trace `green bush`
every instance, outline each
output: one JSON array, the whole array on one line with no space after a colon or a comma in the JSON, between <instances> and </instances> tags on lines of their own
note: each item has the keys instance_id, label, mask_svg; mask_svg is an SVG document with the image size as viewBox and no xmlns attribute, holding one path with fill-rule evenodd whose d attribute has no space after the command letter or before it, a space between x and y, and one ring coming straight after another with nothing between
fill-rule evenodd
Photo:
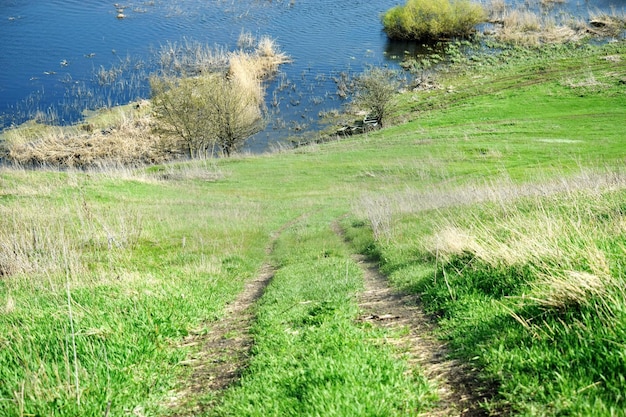
<instances>
[{"instance_id":1,"label":"green bush","mask_svg":"<svg viewBox=\"0 0 626 417\"><path fill-rule=\"evenodd\" d=\"M398 91L400 84L397 71L377 67L373 67L362 73L356 80L356 94L354 100L355 104L363 109L368 111L370 116L375 118L378 124L382 127L384 121L392 109L394 96Z\"/></svg>"},{"instance_id":2,"label":"green bush","mask_svg":"<svg viewBox=\"0 0 626 417\"><path fill-rule=\"evenodd\" d=\"M472 3L468 0L408 0L404 6L397 6L387 11L382 18L385 32L392 39L424 40L431 39L439 39L447 37L461 37L469 35L473 30L474 26L485 20L485 12L481 5Z\"/></svg>"}]
</instances>

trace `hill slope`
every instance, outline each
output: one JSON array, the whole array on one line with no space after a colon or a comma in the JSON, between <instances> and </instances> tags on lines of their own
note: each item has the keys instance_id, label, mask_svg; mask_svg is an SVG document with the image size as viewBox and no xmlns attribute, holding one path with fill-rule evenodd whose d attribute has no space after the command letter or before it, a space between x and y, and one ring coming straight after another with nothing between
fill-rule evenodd
<instances>
[{"instance_id":1,"label":"hill slope","mask_svg":"<svg viewBox=\"0 0 626 417\"><path fill-rule=\"evenodd\" d=\"M353 249L376 259L398 289L419 295L439 321L439 336L447 341L453 356L480 371L480 383L497 391L486 409L524 415L622 415L625 391L623 265L626 231L624 227L624 121L626 117L626 46L623 42L597 47L560 47L489 58L439 76L443 89L403 94L398 116L407 122L368 135L282 153L158 167L133 172L36 172L4 169L0 175L0 415L151 415L215 413L222 415L409 415L437 408L436 387L389 343L403 335L359 322L356 295L362 288L362 273L350 255ZM197 366L189 360L200 347L186 342L190 336L209 333L241 290L268 263L276 274L256 308L251 357L239 383L224 393L188 392L186 385ZM355 248L350 249L330 227L339 219Z\"/></svg>"}]
</instances>

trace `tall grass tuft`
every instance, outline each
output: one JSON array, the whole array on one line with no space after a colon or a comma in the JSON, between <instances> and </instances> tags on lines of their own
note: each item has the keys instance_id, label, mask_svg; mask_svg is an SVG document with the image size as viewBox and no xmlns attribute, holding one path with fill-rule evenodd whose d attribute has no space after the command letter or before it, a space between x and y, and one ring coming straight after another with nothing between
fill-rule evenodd
<instances>
[{"instance_id":1,"label":"tall grass tuft","mask_svg":"<svg viewBox=\"0 0 626 417\"><path fill-rule=\"evenodd\" d=\"M21 276L25 278L32 277L51 277L62 271L62 259L75 270L80 271L84 270L79 259L79 251L71 242L70 232L60 219L41 212L34 207L24 205L18 209L7 207L0 207L0 277ZM51 288L55 288L55 284L48 280Z\"/></svg>"},{"instance_id":2,"label":"tall grass tuft","mask_svg":"<svg viewBox=\"0 0 626 417\"><path fill-rule=\"evenodd\" d=\"M606 303L607 297L610 297L611 291L615 287L616 283L612 280L610 276L598 275L589 272L565 270L566 271L558 271L553 275L541 274L538 281L533 284L533 293L525 298L532 300L542 307L551 310L564 310L589 306L595 301L600 301L610 308L610 303Z\"/></svg>"},{"instance_id":3,"label":"tall grass tuft","mask_svg":"<svg viewBox=\"0 0 626 417\"><path fill-rule=\"evenodd\" d=\"M261 80L273 76L276 72L279 66L290 61L289 57L278 49L275 40L267 36L263 36L258 41L254 49L250 52L241 50L229 53L228 57L229 63L229 74L241 80L246 84L246 80Z\"/></svg>"},{"instance_id":4,"label":"tall grass tuft","mask_svg":"<svg viewBox=\"0 0 626 417\"><path fill-rule=\"evenodd\" d=\"M198 41L185 39L181 42L169 42L161 46L157 54L160 65L160 73L169 76L193 76L205 72L224 71L228 66L228 52L223 48L218 46L210 47Z\"/></svg>"}]
</instances>

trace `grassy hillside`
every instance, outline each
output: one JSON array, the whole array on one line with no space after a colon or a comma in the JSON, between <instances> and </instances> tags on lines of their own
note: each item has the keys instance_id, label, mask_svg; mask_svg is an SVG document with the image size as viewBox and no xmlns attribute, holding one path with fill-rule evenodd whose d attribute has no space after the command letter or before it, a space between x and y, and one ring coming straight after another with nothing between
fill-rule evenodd
<instances>
[{"instance_id":1,"label":"grassy hillside","mask_svg":"<svg viewBox=\"0 0 626 417\"><path fill-rule=\"evenodd\" d=\"M624 121L626 117L626 44L620 42L598 47L561 47L481 58L439 76L440 89L405 93L397 116L403 123L365 136L276 154L112 172L54 172L2 169L0 183L0 416L42 415L410 415L436 407L435 386L397 352L392 341L402 335L360 324L354 294L361 289L359 271L349 254L357 250L377 258L395 286L420 295L440 325L440 336L449 342L453 355L479 369L485 385L495 388L498 394L486 408L524 415L623 415L626 371L624 297ZM197 347L184 342L188 336L210 332L226 307L267 261L276 268L276 275L257 307L252 356L240 382L218 398L213 392L190 393L187 386L192 370L186 361ZM351 249L330 230L339 219L355 245Z\"/></svg>"}]
</instances>

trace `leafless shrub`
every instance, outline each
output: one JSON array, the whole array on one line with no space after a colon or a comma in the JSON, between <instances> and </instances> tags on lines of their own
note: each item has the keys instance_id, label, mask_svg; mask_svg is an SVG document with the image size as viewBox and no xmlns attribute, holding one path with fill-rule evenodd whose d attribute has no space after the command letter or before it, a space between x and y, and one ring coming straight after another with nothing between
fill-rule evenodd
<instances>
[{"instance_id":1,"label":"leafless shrub","mask_svg":"<svg viewBox=\"0 0 626 417\"><path fill-rule=\"evenodd\" d=\"M189 157L198 158L211 156L218 152L225 156L229 156L240 148L247 138L261 130L264 121L259 104L260 84L256 79L256 85L242 84L251 80L232 79L217 74L184 79L158 78L152 79L153 102L160 132L170 149L184 151Z\"/></svg>"},{"instance_id":2,"label":"leafless shrub","mask_svg":"<svg viewBox=\"0 0 626 417\"><path fill-rule=\"evenodd\" d=\"M382 127L393 107L393 100L400 87L399 72L379 67L374 67L367 70L358 76L356 80L356 92L354 100L356 106L364 110Z\"/></svg>"}]
</instances>

